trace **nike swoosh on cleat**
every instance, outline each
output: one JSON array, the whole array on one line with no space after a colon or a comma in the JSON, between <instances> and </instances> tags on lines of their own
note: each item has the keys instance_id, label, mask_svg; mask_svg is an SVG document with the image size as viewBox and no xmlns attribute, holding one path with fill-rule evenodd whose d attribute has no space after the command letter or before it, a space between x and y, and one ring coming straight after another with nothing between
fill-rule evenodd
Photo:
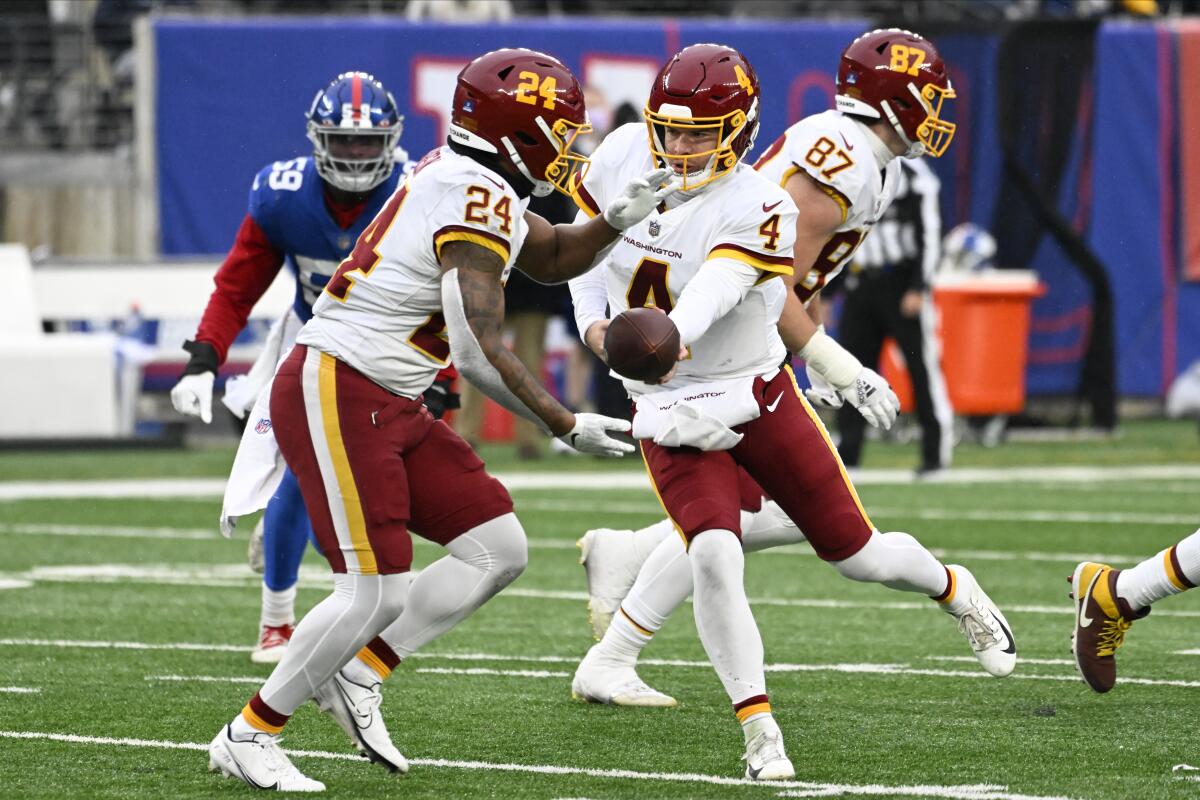
<instances>
[{"instance_id":1,"label":"nike swoosh on cleat","mask_svg":"<svg viewBox=\"0 0 1200 800\"><path fill-rule=\"evenodd\" d=\"M747 765L747 775L753 780L757 780L762 771L762 767L755 769Z\"/></svg>"},{"instance_id":2,"label":"nike swoosh on cleat","mask_svg":"<svg viewBox=\"0 0 1200 800\"><path fill-rule=\"evenodd\" d=\"M997 615L993 614L992 615L1008 639L1008 647L1001 652L1016 655L1015 640L1011 632L1000 618Z\"/></svg>"},{"instance_id":3,"label":"nike swoosh on cleat","mask_svg":"<svg viewBox=\"0 0 1200 800\"><path fill-rule=\"evenodd\" d=\"M763 213L768 213L782 203L782 200L781 200L774 203L775 204L768 205L764 202L762 206Z\"/></svg>"},{"instance_id":4,"label":"nike swoosh on cleat","mask_svg":"<svg viewBox=\"0 0 1200 800\"><path fill-rule=\"evenodd\" d=\"M773 412L779 403L783 395L783 391L771 403L766 406L767 413Z\"/></svg>"},{"instance_id":5,"label":"nike swoosh on cleat","mask_svg":"<svg viewBox=\"0 0 1200 800\"><path fill-rule=\"evenodd\" d=\"M576 442L580 434L571 434L570 440L570 444L572 448L576 448Z\"/></svg>"},{"instance_id":6,"label":"nike swoosh on cleat","mask_svg":"<svg viewBox=\"0 0 1200 800\"><path fill-rule=\"evenodd\" d=\"M1096 575L1091 582L1086 590L1081 597L1080 601L1078 621L1079 626L1085 628L1090 626L1094 620L1086 615L1086 607L1088 600L1092 597L1092 592L1096 583L1103 574L1103 570L1098 570Z\"/></svg>"}]
</instances>

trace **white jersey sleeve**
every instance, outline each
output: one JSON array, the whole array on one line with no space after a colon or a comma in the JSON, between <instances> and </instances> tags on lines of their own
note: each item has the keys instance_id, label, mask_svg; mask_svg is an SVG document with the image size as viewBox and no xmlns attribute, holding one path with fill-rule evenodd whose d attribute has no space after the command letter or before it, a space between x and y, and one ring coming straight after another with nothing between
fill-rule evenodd
<instances>
[{"instance_id":1,"label":"white jersey sleeve","mask_svg":"<svg viewBox=\"0 0 1200 800\"><path fill-rule=\"evenodd\" d=\"M450 358L442 311L440 286L442 249L451 242L469 242L496 254L504 262L504 277L510 271L526 235L524 215L527 204L501 176L471 160L444 148L409 177L359 239L350 256L340 266L314 307L314 316L296 340L341 359L391 392L412 398L422 393Z\"/></svg>"}]
</instances>

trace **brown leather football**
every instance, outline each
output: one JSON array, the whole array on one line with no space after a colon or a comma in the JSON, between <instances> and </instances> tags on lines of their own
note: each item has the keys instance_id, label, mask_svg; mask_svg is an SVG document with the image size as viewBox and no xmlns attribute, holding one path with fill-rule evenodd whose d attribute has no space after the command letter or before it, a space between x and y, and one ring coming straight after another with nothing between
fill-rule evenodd
<instances>
[{"instance_id":1,"label":"brown leather football","mask_svg":"<svg viewBox=\"0 0 1200 800\"><path fill-rule=\"evenodd\" d=\"M618 315L612 319L605 336L604 347L607 353L609 366L619 374L627 378L648 382L655 382L668 372L676 362L680 346L679 331L665 313L653 308L633 308Z\"/></svg>"}]
</instances>

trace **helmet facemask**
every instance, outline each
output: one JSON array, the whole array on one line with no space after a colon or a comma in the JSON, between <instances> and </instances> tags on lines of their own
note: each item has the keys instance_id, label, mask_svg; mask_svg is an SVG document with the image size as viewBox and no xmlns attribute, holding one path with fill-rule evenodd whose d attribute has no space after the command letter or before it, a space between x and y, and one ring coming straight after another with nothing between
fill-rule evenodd
<instances>
[{"instance_id":1,"label":"helmet facemask","mask_svg":"<svg viewBox=\"0 0 1200 800\"><path fill-rule=\"evenodd\" d=\"M519 147L509 136L501 137L509 158L515 167L533 185L532 194L537 197L543 197L557 191L572 197L571 186L582 182L590 166L590 158L571 149L577 137L591 132L592 128L589 122L576 123L560 117L551 126L543 116L538 116L535 120L540 132L555 148L556 156L547 165L541 178L535 177L519 153L522 148L542 147L535 137L520 130L515 135L519 142Z\"/></svg>"},{"instance_id":2,"label":"helmet facemask","mask_svg":"<svg viewBox=\"0 0 1200 800\"><path fill-rule=\"evenodd\" d=\"M678 166L678 174L682 181L680 192L692 191L710 183L733 171L740 157L751 148L757 129L757 98L748 113L738 109L719 117L694 117L687 106L663 103L656 112L648 106L643 111L649 134L650 149L658 164L674 169ZM682 132L714 132L715 147L701 152L675 155L667 150L667 132L672 129ZM748 142L739 153L735 148L735 141L748 131Z\"/></svg>"},{"instance_id":3,"label":"helmet facemask","mask_svg":"<svg viewBox=\"0 0 1200 800\"><path fill-rule=\"evenodd\" d=\"M310 121L307 127L307 135L314 148L313 157L317 171L321 178L336 188L356 194L364 194L384 182L393 170L396 157L396 148L402 127L376 128L326 126ZM332 153L340 144L336 138L378 138L379 147L378 154L367 158L351 158L336 156Z\"/></svg>"},{"instance_id":4,"label":"helmet facemask","mask_svg":"<svg viewBox=\"0 0 1200 800\"><path fill-rule=\"evenodd\" d=\"M951 86L943 88L931 83L919 89L910 81L906 87L914 97L915 106L926 112L923 120L915 126L913 136L907 131L889 102L883 101L881 105L887 120L908 146L905 157L912 158L923 156L940 157L948 148L957 126L940 117L945 100L955 98L956 94ZM899 112L911 117L910 111L914 105L895 97L893 101L898 104L905 103Z\"/></svg>"}]
</instances>

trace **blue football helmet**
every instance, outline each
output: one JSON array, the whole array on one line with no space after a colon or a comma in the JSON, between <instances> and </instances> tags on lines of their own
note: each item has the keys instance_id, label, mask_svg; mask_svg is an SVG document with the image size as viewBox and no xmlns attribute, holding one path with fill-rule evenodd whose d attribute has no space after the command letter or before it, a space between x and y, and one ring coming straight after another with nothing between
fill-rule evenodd
<instances>
[{"instance_id":1,"label":"blue football helmet","mask_svg":"<svg viewBox=\"0 0 1200 800\"><path fill-rule=\"evenodd\" d=\"M373 76L363 72L347 72L340 75L324 89L317 93L307 114L307 135L314 148L313 156L318 174L329 184L340 189L359 194L367 192L384 182L393 170L403 119L391 94Z\"/></svg>"}]
</instances>

